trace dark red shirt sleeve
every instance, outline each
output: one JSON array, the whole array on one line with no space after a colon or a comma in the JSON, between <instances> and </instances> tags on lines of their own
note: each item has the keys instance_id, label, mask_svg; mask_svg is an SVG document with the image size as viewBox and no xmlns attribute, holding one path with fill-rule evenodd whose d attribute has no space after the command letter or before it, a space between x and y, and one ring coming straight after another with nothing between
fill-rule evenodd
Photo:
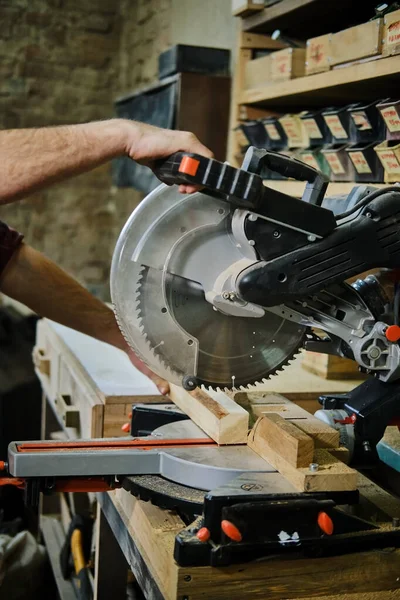
<instances>
[{"instance_id":1,"label":"dark red shirt sleeve","mask_svg":"<svg viewBox=\"0 0 400 600\"><path fill-rule=\"evenodd\" d=\"M11 228L7 226L4 222L0 221L0 277L14 252L18 247L21 243L23 239L23 235Z\"/></svg>"}]
</instances>

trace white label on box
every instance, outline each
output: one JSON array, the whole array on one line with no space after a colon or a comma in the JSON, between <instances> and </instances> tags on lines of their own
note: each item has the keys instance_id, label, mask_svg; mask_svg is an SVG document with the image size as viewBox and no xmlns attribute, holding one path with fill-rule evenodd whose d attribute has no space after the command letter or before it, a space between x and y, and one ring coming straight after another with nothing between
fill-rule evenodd
<instances>
[{"instance_id":1,"label":"white label on box","mask_svg":"<svg viewBox=\"0 0 400 600\"><path fill-rule=\"evenodd\" d=\"M391 45L400 43L400 21L397 21L388 26L386 39L387 45Z\"/></svg>"},{"instance_id":2,"label":"white label on box","mask_svg":"<svg viewBox=\"0 0 400 600\"><path fill-rule=\"evenodd\" d=\"M348 135L343 127L339 118L337 115L328 115L324 117L325 121L333 136L338 139L347 139Z\"/></svg>"},{"instance_id":3,"label":"white label on box","mask_svg":"<svg viewBox=\"0 0 400 600\"><path fill-rule=\"evenodd\" d=\"M389 106L381 109L382 118L383 117L389 130L391 133L400 131L400 118L395 107L396 106Z\"/></svg>"},{"instance_id":4,"label":"white label on box","mask_svg":"<svg viewBox=\"0 0 400 600\"><path fill-rule=\"evenodd\" d=\"M268 135L271 140L279 140L282 138L281 137L277 128L275 124L271 123L264 123L265 128Z\"/></svg>"},{"instance_id":5,"label":"white label on box","mask_svg":"<svg viewBox=\"0 0 400 600\"><path fill-rule=\"evenodd\" d=\"M356 111L358 112L353 112L352 111L351 116L356 126L359 131L371 130L373 128L372 127L365 112L363 111Z\"/></svg>"},{"instance_id":6,"label":"white label on box","mask_svg":"<svg viewBox=\"0 0 400 600\"><path fill-rule=\"evenodd\" d=\"M372 172L367 161L366 160L364 154L360 151L356 152L349 152L349 155L357 172L361 174L371 174Z\"/></svg>"},{"instance_id":7,"label":"white label on box","mask_svg":"<svg viewBox=\"0 0 400 600\"><path fill-rule=\"evenodd\" d=\"M333 152L325 153L325 157L328 163L333 174L337 175L344 174L345 170L339 157L337 153Z\"/></svg>"},{"instance_id":8,"label":"white label on box","mask_svg":"<svg viewBox=\"0 0 400 600\"><path fill-rule=\"evenodd\" d=\"M322 139L323 137L322 133L317 124L315 119L311 118L306 118L308 119L303 119L303 122L308 135L310 138L314 138Z\"/></svg>"},{"instance_id":9,"label":"white label on box","mask_svg":"<svg viewBox=\"0 0 400 600\"><path fill-rule=\"evenodd\" d=\"M297 147L301 146L303 142L303 138L300 125L296 118L290 117L283 117L279 120L288 138L288 147Z\"/></svg>"},{"instance_id":10,"label":"white label on box","mask_svg":"<svg viewBox=\"0 0 400 600\"><path fill-rule=\"evenodd\" d=\"M313 154L311 153L302 153L300 156L300 160L305 163L314 168L318 170L320 170L320 168Z\"/></svg>"},{"instance_id":11,"label":"white label on box","mask_svg":"<svg viewBox=\"0 0 400 600\"><path fill-rule=\"evenodd\" d=\"M386 172L392 174L400 174L400 164L393 150L390 149L386 149L381 151L377 152L379 158Z\"/></svg>"}]
</instances>

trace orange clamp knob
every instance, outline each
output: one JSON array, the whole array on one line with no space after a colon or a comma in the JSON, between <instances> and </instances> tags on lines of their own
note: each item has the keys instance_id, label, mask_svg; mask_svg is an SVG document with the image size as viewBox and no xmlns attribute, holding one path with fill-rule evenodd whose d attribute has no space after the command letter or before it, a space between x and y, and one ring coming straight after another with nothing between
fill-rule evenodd
<instances>
[{"instance_id":1,"label":"orange clamp knob","mask_svg":"<svg viewBox=\"0 0 400 600\"><path fill-rule=\"evenodd\" d=\"M238 542L242 541L242 535L238 528L231 522L227 520L222 520L221 524L221 528L224 533L228 537L232 540Z\"/></svg>"},{"instance_id":2,"label":"orange clamp knob","mask_svg":"<svg viewBox=\"0 0 400 600\"><path fill-rule=\"evenodd\" d=\"M387 340L393 343L398 342L400 339L400 326L396 325L391 325L389 326L388 326L385 332L385 337L386 335Z\"/></svg>"},{"instance_id":3,"label":"orange clamp knob","mask_svg":"<svg viewBox=\"0 0 400 600\"><path fill-rule=\"evenodd\" d=\"M121 431L125 432L126 433L130 433L130 423L126 423L121 427Z\"/></svg>"},{"instance_id":4,"label":"orange clamp knob","mask_svg":"<svg viewBox=\"0 0 400 600\"><path fill-rule=\"evenodd\" d=\"M179 168L179 172L192 176L195 176L197 172L198 168L200 164L200 161L192 157L188 156L184 156L181 161Z\"/></svg>"},{"instance_id":5,"label":"orange clamp knob","mask_svg":"<svg viewBox=\"0 0 400 600\"><path fill-rule=\"evenodd\" d=\"M210 538L210 532L207 527L203 527L199 529L196 535L198 539L202 542L207 542Z\"/></svg>"},{"instance_id":6,"label":"orange clamp knob","mask_svg":"<svg viewBox=\"0 0 400 600\"><path fill-rule=\"evenodd\" d=\"M318 515L318 517L317 521L320 528L326 535L332 535L334 530L334 525L332 520L329 515L325 512L321 511Z\"/></svg>"}]
</instances>

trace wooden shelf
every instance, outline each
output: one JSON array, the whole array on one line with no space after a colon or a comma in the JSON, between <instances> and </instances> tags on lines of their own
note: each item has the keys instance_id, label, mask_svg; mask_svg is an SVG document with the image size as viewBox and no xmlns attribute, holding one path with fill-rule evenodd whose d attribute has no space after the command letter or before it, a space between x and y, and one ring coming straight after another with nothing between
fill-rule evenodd
<instances>
[{"instance_id":1,"label":"wooden shelf","mask_svg":"<svg viewBox=\"0 0 400 600\"><path fill-rule=\"evenodd\" d=\"M310 106L321 105L327 102L334 103L336 98L341 98L342 102L348 97L354 100L362 100L373 99L398 92L400 77L400 56L388 57L369 60L348 66L317 74L268 85L243 91L238 101L243 104L253 104L263 106L271 106L279 104L280 107L293 105L298 106ZM374 79L374 86L370 81Z\"/></svg>"},{"instance_id":2,"label":"wooden shelf","mask_svg":"<svg viewBox=\"0 0 400 600\"><path fill-rule=\"evenodd\" d=\"M303 193L306 183L293 180L265 180L264 183L267 187L277 190L296 197L301 197ZM364 185L353 182L333 182L329 184L326 196L349 194L353 187L359 185ZM367 184L378 188L382 188L390 184L376 183L370 183L372 184Z\"/></svg>"},{"instance_id":3,"label":"wooden shelf","mask_svg":"<svg viewBox=\"0 0 400 600\"><path fill-rule=\"evenodd\" d=\"M242 20L242 30L250 32L269 33L276 29L281 29L285 35L298 39L306 40L322 33L331 33L343 29L344 19L347 27L360 23L365 15L365 21L374 15L374 8L377 4L376 0L363 0L362 9L363 15L360 19L360 8L359 3L346 0L282 0L282 1L250 16Z\"/></svg>"}]
</instances>

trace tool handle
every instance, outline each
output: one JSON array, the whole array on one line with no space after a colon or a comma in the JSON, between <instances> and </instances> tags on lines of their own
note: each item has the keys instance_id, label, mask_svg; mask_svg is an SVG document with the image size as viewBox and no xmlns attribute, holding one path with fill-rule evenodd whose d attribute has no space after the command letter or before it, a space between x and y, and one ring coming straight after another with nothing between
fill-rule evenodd
<instances>
[{"instance_id":1,"label":"tool handle","mask_svg":"<svg viewBox=\"0 0 400 600\"><path fill-rule=\"evenodd\" d=\"M250 147L247 151L241 168L265 178L267 168L285 177L307 182L306 188L302 199L314 205L321 206L329 182L329 178L321 172L303 162L286 155L261 149Z\"/></svg>"}]
</instances>

